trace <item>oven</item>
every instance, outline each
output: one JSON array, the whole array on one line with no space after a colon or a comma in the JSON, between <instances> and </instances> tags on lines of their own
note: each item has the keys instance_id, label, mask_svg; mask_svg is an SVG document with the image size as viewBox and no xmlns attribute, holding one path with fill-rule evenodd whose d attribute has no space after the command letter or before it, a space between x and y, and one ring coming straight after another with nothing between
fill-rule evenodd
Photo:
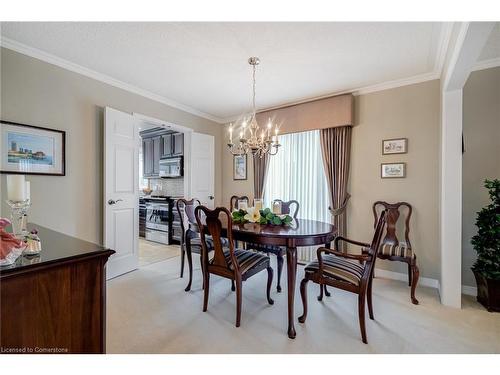
<instances>
[{"instance_id":1,"label":"oven","mask_svg":"<svg viewBox=\"0 0 500 375\"><path fill-rule=\"evenodd\" d=\"M146 204L146 231L145 236L147 241L148 240L165 244L169 244L169 235L170 215L169 206L168 202L164 203L148 202Z\"/></svg>"}]
</instances>

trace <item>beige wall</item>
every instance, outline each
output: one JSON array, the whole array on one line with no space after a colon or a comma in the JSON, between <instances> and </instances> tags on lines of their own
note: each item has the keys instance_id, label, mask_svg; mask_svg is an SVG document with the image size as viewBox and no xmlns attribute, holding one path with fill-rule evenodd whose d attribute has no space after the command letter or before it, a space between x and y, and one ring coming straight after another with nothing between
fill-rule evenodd
<instances>
[{"instance_id":1,"label":"beige wall","mask_svg":"<svg viewBox=\"0 0 500 375\"><path fill-rule=\"evenodd\" d=\"M438 219L439 193L439 107L439 80L357 96L355 103L355 121L356 125L353 129L350 186L351 199L348 208L348 219L349 235L360 240L370 240L373 232L373 217L371 209L372 203L378 200L384 200L390 202L406 201L413 206L410 234L412 246L417 255L421 276L437 279L439 275ZM396 155L381 155L381 140L400 137L408 138L408 153ZM381 179L380 174L380 163L407 162L407 177L402 179ZM379 261L377 267L398 272L407 273L406 265L387 261Z\"/></svg>"},{"instance_id":2,"label":"beige wall","mask_svg":"<svg viewBox=\"0 0 500 375\"><path fill-rule=\"evenodd\" d=\"M476 254L470 243L471 237L477 233L477 229L475 225L476 213L490 202L487 192L483 185L484 179L500 178L500 67L473 72L466 83L463 92L463 130L465 146L465 152L463 156L463 171L462 175L463 187L462 201L463 205L462 224L462 285L476 286L473 274L470 269L476 258Z\"/></svg>"},{"instance_id":3,"label":"beige wall","mask_svg":"<svg viewBox=\"0 0 500 375\"><path fill-rule=\"evenodd\" d=\"M373 231L372 203L377 200L386 200L390 202L407 201L413 205L414 209L411 226L410 239L417 254L422 277L439 278L438 211L439 184L438 180L439 146L439 80L419 84L397 88L355 97L355 125L353 131L350 185L351 200L348 207L349 223L349 234L354 238L365 241L370 241ZM253 192L252 174L249 172L249 180L244 182L232 181L231 156L223 148L223 197L225 203L233 193L245 193L252 196ZM384 139L403 137L409 138L409 154L381 156L381 143ZM407 163L407 178L388 180L380 178L380 163L403 161ZM407 272L406 265L381 260L377 267L399 272Z\"/></svg>"},{"instance_id":4,"label":"beige wall","mask_svg":"<svg viewBox=\"0 0 500 375\"><path fill-rule=\"evenodd\" d=\"M215 186L216 205L220 203L222 194L221 181L221 143L222 125L213 122L66 70L15 52L1 48L1 118L4 120L66 130L66 177L30 176L33 205L30 219L34 222L87 240L100 242L102 237L102 143L103 107L108 106L126 112L136 112L191 128L197 131L215 136L216 165ZM5 176L1 176L1 184L5 193ZM3 202L4 215L8 210ZM2 195L2 202L7 198Z\"/></svg>"}]
</instances>

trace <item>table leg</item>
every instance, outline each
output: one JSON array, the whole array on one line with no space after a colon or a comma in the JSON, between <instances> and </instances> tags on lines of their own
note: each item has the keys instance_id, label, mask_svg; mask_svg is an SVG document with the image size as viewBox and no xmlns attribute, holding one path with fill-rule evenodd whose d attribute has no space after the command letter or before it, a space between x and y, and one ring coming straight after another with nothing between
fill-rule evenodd
<instances>
[{"instance_id":1,"label":"table leg","mask_svg":"<svg viewBox=\"0 0 500 375\"><path fill-rule=\"evenodd\" d=\"M294 306L295 288L297 269L297 251L295 247L287 247L287 275L288 297L288 334L289 338L293 339L296 337L296 333L294 323Z\"/></svg>"}]
</instances>

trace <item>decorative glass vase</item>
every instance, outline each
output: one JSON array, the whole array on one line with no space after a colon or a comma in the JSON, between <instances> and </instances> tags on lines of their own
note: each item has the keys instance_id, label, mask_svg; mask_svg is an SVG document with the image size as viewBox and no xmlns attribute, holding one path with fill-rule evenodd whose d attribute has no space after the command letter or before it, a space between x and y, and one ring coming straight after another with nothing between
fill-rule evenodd
<instances>
[{"instance_id":1,"label":"decorative glass vase","mask_svg":"<svg viewBox=\"0 0 500 375\"><path fill-rule=\"evenodd\" d=\"M11 209L11 217L12 231L13 235L17 238L22 239L28 234L27 226L28 216L28 211L31 205L30 200L16 201L6 200Z\"/></svg>"}]
</instances>

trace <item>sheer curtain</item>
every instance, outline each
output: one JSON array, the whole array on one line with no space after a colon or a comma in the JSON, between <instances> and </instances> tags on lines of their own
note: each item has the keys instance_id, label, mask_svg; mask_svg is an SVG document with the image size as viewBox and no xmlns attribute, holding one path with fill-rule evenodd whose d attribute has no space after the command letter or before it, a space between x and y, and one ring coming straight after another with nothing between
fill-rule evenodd
<instances>
[{"instance_id":1,"label":"sheer curtain","mask_svg":"<svg viewBox=\"0 0 500 375\"><path fill-rule=\"evenodd\" d=\"M289 200L294 199L300 203L298 218L330 222L332 217L328 210L329 202L327 181L325 176L321 151L319 130L290 134L279 136L279 140L282 145L277 155L270 157L269 168L264 188L264 205L269 208L273 199ZM315 258L315 248L304 248L299 250L298 255L299 260L306 262Z\"/></svg>"}]
</instances>

